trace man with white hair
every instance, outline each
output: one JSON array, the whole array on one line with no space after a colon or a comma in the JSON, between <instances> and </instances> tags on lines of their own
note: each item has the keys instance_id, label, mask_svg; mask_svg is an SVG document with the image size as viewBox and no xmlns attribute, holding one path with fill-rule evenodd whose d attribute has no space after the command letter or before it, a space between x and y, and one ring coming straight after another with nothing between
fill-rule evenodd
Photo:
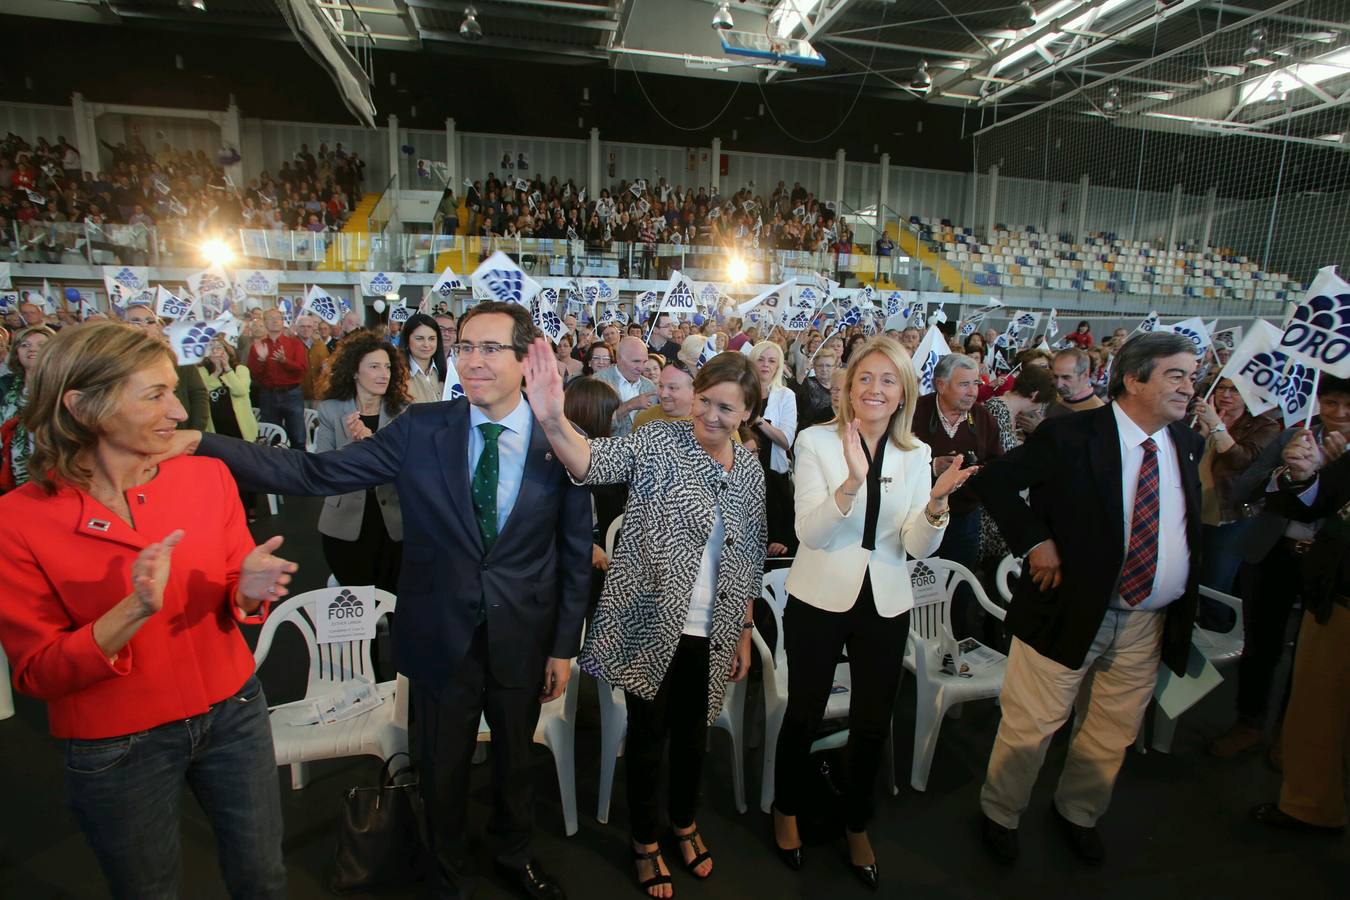
<instances>
[{"instance_id":1,"label":"man with white hair","mask_svg":"<svg viewBox=\"0 0 1350 900\"><path fill-rule=\"evenodd\" d=\"M348 311L343 315L326 345L330 354L335 348L337 343L340 339L362 327L362 322L359 314L353 311Z\"/></svg>"},{"instance_id":2,"label":"man with white hair","mask_svg":"<svg viewBox=\"0 0 1350 900\"><path fill-rule=\"evenodd\" d=\"M316 395L317 386L329 356L329 350L325 343L316 336L319 321L312 315L304 314L296 318L294 325L295 335L306 348L306 370L301 383L306 408L315 408L319 398Z\"/></svg>"},{"instance_id":3,"label":"man with white hair","mask_svg":"<svg viewBox=\"0 0 1350 900\"><path fill-rule=\"evenodd\" d=\"M619 341L613 365L599 372L595 377L606 383L616 391L621 402L613 417L613 436L622 437L632 432L634 419L637 413L650 407L657 401L657 388L651 381L641 375L641 370L648 357L648 348L641 338L629 336Z\"/></svg>"}]
</instances>

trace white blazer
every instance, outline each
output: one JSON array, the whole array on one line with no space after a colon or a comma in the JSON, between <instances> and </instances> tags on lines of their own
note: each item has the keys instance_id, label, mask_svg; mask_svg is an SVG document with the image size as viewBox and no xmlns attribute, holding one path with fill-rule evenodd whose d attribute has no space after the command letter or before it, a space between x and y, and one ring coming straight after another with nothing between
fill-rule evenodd
<instances>
[{"instance_id":1,"label":"white blazer","mask_svg":"<svg viewBox=\"0 0 1350 900\"><path fill-rule=\"evenodd\" d=\"M795 447L795 525L800 544L785 585L790 594L813 606L831 612L847 612L857 600L865 572L869 572L877 611L883 618L898 616L914 606L906 560L931 556L939 548L945 529L930 526L924 511L931 488L931 450L920 441L914 449L905 451L888 444L883 462L881 497L874 552L861 547L869 488L864 484L846 512L840 510L833 495L848 476L842 442L835 423L812 426L799 434Z\"/></svg>"},{"instance_id":2,"label":"white blazer","mask_svg":"<svg viewBox=\"0 0 1350 900\"><path fill-rule=\"evenodd\" d=\"M784 432L789 447L792 447L796 436L797 422L796 395L787 387L778 387L770 392L763 417L765 421ZM770 466L773 471L786 475L789 470L788 451L774 443L770 455Z\"/></svg>"}]
</instances>

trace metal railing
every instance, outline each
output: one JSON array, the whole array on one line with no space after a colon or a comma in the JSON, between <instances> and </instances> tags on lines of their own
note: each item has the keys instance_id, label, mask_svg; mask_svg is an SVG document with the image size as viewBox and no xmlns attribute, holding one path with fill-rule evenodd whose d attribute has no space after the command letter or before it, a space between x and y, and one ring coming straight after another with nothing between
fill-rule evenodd
<instances>
[{"instance_id":1,"label":"metal railing","mask_svg":"<svg viewBox=\"0 0 1350 900\"><path fill-rule=\"evenodd\" d=\"M108 265L159 265L161 256L161 238L155 227L146 225L98 224L79 222L49 222L35 220L23 224L13 223L6 242L11 244L10 255L15 262L26 263Z\"/></svg>"}]
</instances>

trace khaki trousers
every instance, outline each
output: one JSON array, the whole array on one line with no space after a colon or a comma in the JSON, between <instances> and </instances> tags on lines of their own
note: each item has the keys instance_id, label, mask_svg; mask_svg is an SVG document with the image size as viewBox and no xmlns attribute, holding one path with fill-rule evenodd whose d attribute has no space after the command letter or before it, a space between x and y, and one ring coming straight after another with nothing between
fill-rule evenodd
<instances>
[{"instance_id":1,"label":"khaki trousers","mask_svg":"<svg viewBox=\"0 0 1350 900\"><path fill-rule=\"evenodd\" d=\"M1300 821L1319 826L1340 827L1347 823L1344 767L1350 759L1350 630L1350 608L1336 604L1327 625L1318 624L1310 612L1303 615L1294 664L1293 688L1283 727L1283 779L1279 808Z\"/></svg>"},{"instance_id":2,"label":"khaki trousers","mask_svg":"<svg viewBox=\"0 0 1350 900\"><path fill-rule=\"evenodd\" d=\"M1044 759L1049 741L1076 707L1077 717L1068 755L1055 795L1056 808L1069 822L1092 828L1109 805L1112 789L1126 751L1133 744L1156 683L1164 614L1160 611L1124 611L1109 608L1081 668L1071 669L1048 659L1017 638L1012 641L1001 698L1002 717L981 794L981 805L986 817L1007 828L1017 828Z\"/></svg>"}]
</instances>

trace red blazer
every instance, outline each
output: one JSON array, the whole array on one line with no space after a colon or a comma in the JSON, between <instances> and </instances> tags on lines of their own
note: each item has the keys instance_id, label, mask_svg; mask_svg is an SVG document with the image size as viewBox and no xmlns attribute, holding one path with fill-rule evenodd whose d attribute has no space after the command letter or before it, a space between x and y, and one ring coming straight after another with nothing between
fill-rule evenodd
<instances>
[{"instance_id":1,"label":"red blazer","mask_svg":"<svg viewBox=\"0 0 1350 900\"><path fill-rule=\"evenodd\" d=\"M162 463L156 477L128 494L135 530L84 491L66 485L50 496L30 482L0 499L0 639L12 667L15 689L48 702L50 730L56 737L93 739L125 735L206 712L211 705L235 693L254 671L253 658L235 622L260 623L267 614L267 603L249 617L233 601L242 561L255 545L246 525L235 483L223 463L209 458L181 457ZM130 570L140 551L180 527L186 532L174 551L162 610L147 620L111 663L93 641L93 622L131 593Z\"/></svg>"}]
</instances>

